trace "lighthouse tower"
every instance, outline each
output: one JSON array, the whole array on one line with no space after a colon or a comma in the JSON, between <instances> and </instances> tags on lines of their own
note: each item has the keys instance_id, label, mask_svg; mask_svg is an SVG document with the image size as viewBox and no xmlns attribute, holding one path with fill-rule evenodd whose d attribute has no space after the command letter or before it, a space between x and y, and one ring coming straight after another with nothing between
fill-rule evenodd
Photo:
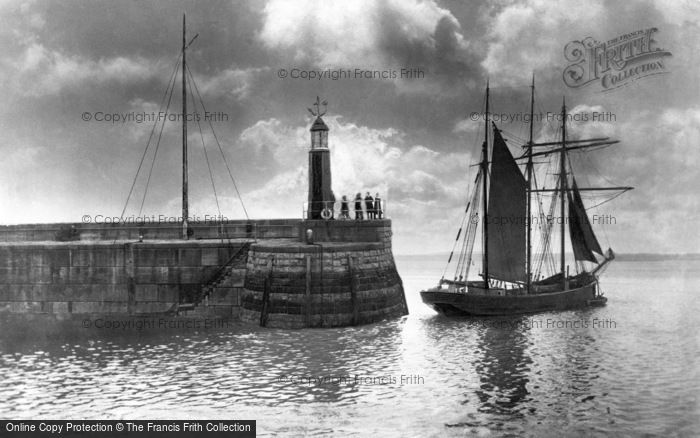
<instances>
[{"instance_id":1,"label":"lighthouse tower","mask_svg":"<svg viewBox=\"0 0 700 438\"><path fill-rule=\"evenodd\" d=\"M335 198L331 188L331 180L330 151L328 147L328 135L329 129L321 117L325 114L326 101L321 102L318 96L313 108L309 110L316 118L310 129L311 135L311 147L309 151L309 186L307 219L330 219L333 215L333 207L335 202ZM320 110L323 104L324 109Z\"/></svg>"}]
</instances>

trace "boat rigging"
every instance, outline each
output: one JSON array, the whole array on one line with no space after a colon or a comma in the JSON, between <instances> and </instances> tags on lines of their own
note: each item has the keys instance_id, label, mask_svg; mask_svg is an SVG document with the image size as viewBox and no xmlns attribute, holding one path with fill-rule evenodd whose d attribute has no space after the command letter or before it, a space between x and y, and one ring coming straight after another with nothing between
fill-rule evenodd
<instances>
[{"instance_id":1,"label":"boat rigging","mask_svg":"<svg viewBox=\"0 0 700 438\"><path fill-rule=\"evenodd\" d=\"M516 158L511 153L501 132L489 118L489 102L490 88L487 81L485 109L485 130L480 163L472 192L447 265L452 261L456 247L461 242L454 279L441 278L437 287L420 292L423 301L440 312L490 315L534 312L604 304L606 300L598 287L598 276L614 258L612 250L603 251L593 230L580 194L581 191L612 190L622 193L633 188L627 186L579 188L570 163L569 153L589 151L619 143L606 137L567 140L567 107L563 101L561 113L561 139L555 142L535 143L533 137L535 83L533 75L531 87L529 136L522 155ZM556 187L537 188L534 157L557 158ZM481 280L468 280L476 234L479 223L482 231L482 265ZM550 246L552 242L555 205L559 210L559 258L556 269ZM566 259L567 225L570 242L577 268L576 273L570 274ZM539 251L535 251L532 209L535 205L539 211L538 229L540 233ZM546 216L541 195L547 192L553 195ZM545 263L552 268L549 277L540 276ZM593 262L596 266L587 271L582 262ZM526 159L524 175L517 163ZM489 132L492 128L491 155L489 160ZM535 152L535 147L544 149Z\"/></svg>"},{"instance_id":2,"label":"boat rigging","mask_svg":"<svg viewBox=\"0 0 700 438\"><path fill-rule=\"evenodd\" d=\"M188 92L195 112L190 119L196 122L209 175L215 202L219 217L223 218L210 161L200 121L199 105L205 115L204 119L208 124L235 192L241 204L245 217L249 218L247 210L244 204L230 166L213 126L211 118L206 118L207 110L196 82L187 62L187 51L200 34L196 34L187 42L186 14L183 14L182 29L182 44L171 76L161 102L158 114L168 114L173 95L178 69L181 73L181 101L182 115L177 119L181 119L182 163L181 216L182 239L187 240L192 236L193 232L190 222L189 189L189 179L188 120L191 116L188 112ZM131 186L120 217L120 223L124 217L147 155L153 149L151 163L146 180L138 216L141 216L147 195L155 163L161 143L164 127L169 117L165 117L155 120ZM161 124L155 145L153 143L156 127Z\"/></svg>"}]
</instances>

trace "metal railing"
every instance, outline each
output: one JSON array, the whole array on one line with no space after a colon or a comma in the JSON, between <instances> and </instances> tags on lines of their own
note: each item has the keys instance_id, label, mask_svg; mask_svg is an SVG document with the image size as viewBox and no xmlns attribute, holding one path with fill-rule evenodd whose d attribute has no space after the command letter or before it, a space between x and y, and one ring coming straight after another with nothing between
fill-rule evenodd
<instances>
[{"instance_id":1,"label":"metal railing","mask_svg":"<svg viewBox=\"0 0 700 438\"><path fill-rule=\"evenodd\" d=\"M347 199L348 212L342 212L342 200L336 200L335 202L327 201L318 201L323 205L316 210L321 214L326 210L330 211L330 217L327 213L318 219L357 220L363 220L386 219L390 218L387 213L386 200L382 197L379 209L374 208L374 204L370 209L364 199L356 201L353 199ZM302 218L307 220L309 212L309 202L304 202L302 209ZM361 208L358 210L355 208L357 202Z\"/></svg>"}]
</instances>

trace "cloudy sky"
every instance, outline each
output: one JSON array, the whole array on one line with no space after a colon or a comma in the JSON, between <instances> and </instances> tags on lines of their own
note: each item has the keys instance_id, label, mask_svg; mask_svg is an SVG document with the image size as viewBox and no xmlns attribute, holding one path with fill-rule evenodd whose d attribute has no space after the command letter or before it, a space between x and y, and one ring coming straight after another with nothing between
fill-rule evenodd
<instances>
[{"instance_id":1,"label":"cloudy sky","mask_svg":"<svg viewBox=\"0 0 700 438\"><path fill-rule=\"evenodd\" d=\"M482 122L470 120L470 113L483 111L485 80L490 78L493 112L517 114L528 110L530 77L536 73L536 112L558 112L564 97L571 112L611 112L615 120L574 123L570 128L572 139L587 135L616 137L621 143L591 155L572 157L580 185L631 185L635 190L597 208L595 213L613 215L616 223L596 226L604 244L622 252L700 252L700 171L700 91L697 74L700 57L700 10L693 1L656 2L504 1L270 1L265 2L33 1L0 1L0 126L2 130L0 170L0 224L78 221L85 215L119 216L154 124L150 123L98 121L98 114L137 114L158 111L180 50L182 14L187 13L189 35L200 34L188 51L188 63L209 111L223 113L229 119L212 121L251 218L300 217L307 194L307 155L311 117L306 110L318 95L327 100L335 195L380 191L393 222L396 253L437 252L450 250L473 177L483 131ZM644 78L605 93L599 84L572 89L563 82L565 44L588 37L602 42L654 26L656 46L673 54L662 59L667 73ZM171 122L165 125L142 214L178 215L180 208L180 126ZM198 129L189 124L191 213L201 216L217 214ZM231 219L245 217L210 131L203 131L223 214ZM138 213L153 152L146 159L126 214ZM519 139L527 138L526 123L501 123L515 154ZM291 76L320 72L351 71L349 76L308 80ZM535 126L536 139L550 138L557 124L543 123ZM353 77L355 69L383 72L385 76L372 79ZM401 69L420 69L421 77L400 79ZM169 112L179 112L180 92L178 82Z\"/></svg>"}]
</instances>

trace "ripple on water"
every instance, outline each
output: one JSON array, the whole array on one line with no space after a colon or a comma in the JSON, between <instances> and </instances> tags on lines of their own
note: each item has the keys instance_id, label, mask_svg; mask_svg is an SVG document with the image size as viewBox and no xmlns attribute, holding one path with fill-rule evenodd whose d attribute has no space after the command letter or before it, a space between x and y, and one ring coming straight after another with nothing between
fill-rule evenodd
<instances>
[{"instance_id":1,"label":"ripple on water","mask_svg":"<svg viewBox=\"0 0 700 438\"><path fill-rule=\"evenodd\" d=\"M256 418L262 433L287 433L295 435L398 435L459 436L495 432L500 435L603 434L667 433L676 430L689 432L700 427L698 360L700 356L700 306L690 286L700 280L700 270L685 270L695 277L674 284L674 289L659 297L667 281L654 277L670 267L641 269L613 264L606 276L611 278L608 307L585 311L541 314L515 318L444 318L429 312L415 294L425 276L420 266L417 276L403 274L411 315L407 318L359 327L322 330L267 330L242 325L232 330L144 335L133 338L102 339L80 338L60 342L46 341L17 345L0 340L0 379L3 383L0 414L7 418L232 418ZM616 329L538 327L533 321L560 320L590 320L594 318L615 320ZM400 384L401 376L421 376L419 384Z\"/></svg>"}]
</instances>

